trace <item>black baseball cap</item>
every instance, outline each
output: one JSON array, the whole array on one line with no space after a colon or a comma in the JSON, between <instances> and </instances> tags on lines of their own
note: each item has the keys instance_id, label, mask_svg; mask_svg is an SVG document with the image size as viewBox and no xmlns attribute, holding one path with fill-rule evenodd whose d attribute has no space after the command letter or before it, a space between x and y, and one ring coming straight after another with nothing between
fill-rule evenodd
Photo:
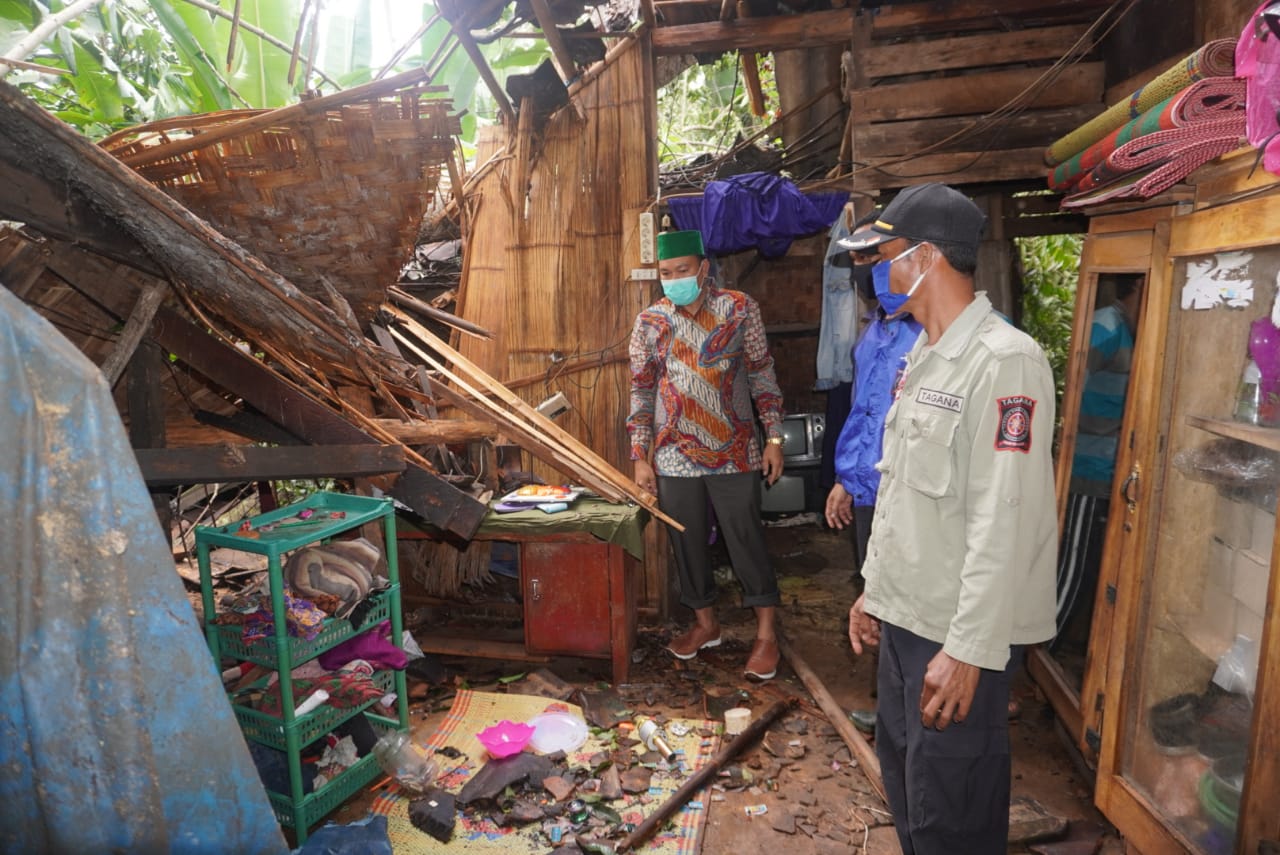
<instances>
[{"instance_id":1,"label":"black baseball cap","mask_svg":"<svg viewBox=\"0 0 1280 855\"><path fill-rule=\"evenodd\" d=\"M955 189L939 183L929 183L910 187L900 192L872 225L871 231L841 239L838 243L846 250L863 252L895 238L904 238L921 242L977 245L986 224L986 217L974 202Z\"/></svg>"}]
</instances>

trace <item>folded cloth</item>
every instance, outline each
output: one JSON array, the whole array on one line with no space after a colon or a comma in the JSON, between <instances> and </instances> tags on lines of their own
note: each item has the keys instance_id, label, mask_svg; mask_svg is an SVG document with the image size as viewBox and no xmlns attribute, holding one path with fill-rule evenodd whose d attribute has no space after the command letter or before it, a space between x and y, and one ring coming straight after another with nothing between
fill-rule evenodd
<instances>
[{"instance_id":1,"label":"folded cloth","mask_svg":"<svg viewBox=\"0 0 1280 855\"><path fill-rule=\"evenodd\" d=\"M348 709L363 705L369 701L382 697L384 693L368 675L351 672L340 672L318 679L293 680L292 689L295 705L300 704L316 690L322 689L330 694L326 704L339 709ZM260 711L273 716L282 716L280 688L278 683L265 690L258 705Z\"/></svg>"},{"instance_id":2,"label":"folded cloth","mask_svg":"<svg viewBox=\"0 0 1280 855\"><path fill-rule=\"evenodd\" d=\"M313 640L323 630L323 622L329 616L318 609L308 600L298 597L287 585L282 589L286 612L286 628L290 636L306 640ZM270 596L262 593L258 609L244 616L242 623L242 640L247 644L253 643L274 636L275 629Z\"/></svg>"},{"instance_id":3,"label":"folded cloth","mask_svg":"<svg viewBox=\"0 0 1280 855\"><path fill-rule=\"evenodd\" d=\"M402 670L407 666L407 656L401 648L392 643L389 637L391 625L389 621L383 621L372 629L348 640L323 653L318 657L320 664L328 670L339 670L354 660L365 660L375 667Z\"/></svg>"}]
</instances>

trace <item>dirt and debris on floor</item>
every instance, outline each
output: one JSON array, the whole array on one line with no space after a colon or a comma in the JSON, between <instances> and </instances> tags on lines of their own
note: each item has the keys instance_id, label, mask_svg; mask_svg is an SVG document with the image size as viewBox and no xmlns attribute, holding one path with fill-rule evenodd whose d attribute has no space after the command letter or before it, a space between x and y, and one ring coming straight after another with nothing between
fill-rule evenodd
<instances>
[{"instance_id":1,"label":"dirt and debris on floor","mask_svg":"<svg viewBox=\"0 0 1280 855\"><path fill-rule=\"evenodd\" d=\"M737 585L724 570L718 610L725 641L688 662L675 661L662 646L683 628L684 617L661 626L642 626L628 683L609 686L607 663L561 658L544 665L469 659L445 660L442 671L412 679L414 741L423 745L444 718L458 689L540 695L579 703L594 728L617 729L616 751L590 771L549 766L525 775L523 788L498 788L498 801L480 800L492 810L495 803L512 820L547 821L542 805L557 803L563 816L575 796L592 796L583 825L601 836L622 831L603 794L640 785L637 769L650 773L630 722L638 714L658 721L707 718L721 723L728 707L747 707L757 716L780 700L793 706L713 776L701 848L706 855L772 853L780 846L797 855L837 852L889 855L900 851L888 812L846 744L784 658L775 680L752 683L741 674L754 632L752 611L738 607ZM845 624L853 593L847 536L809 524L767 528L767 540L784 595L779 623L794 652L816 673L836 703L845 710L873 709L871 657L856 658L849 649ZM1014 694L1021 711L1012 721L1013 795L1010 853L1122 852L1123 844L1091 803L1093 784L1076 769L1047 702L1023 672L1016 678ZM373 797L366 791L329 816L339 823L363 818ZM568 839L564 851L579 849Z\"/></svg>"}]
</instances>

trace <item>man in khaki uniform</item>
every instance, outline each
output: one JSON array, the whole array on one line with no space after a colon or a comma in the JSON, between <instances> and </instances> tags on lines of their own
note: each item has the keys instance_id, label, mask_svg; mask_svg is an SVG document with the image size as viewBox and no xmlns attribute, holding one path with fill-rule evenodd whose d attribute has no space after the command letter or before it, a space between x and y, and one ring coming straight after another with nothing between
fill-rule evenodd
<instances>
[{"instance_id":1,"label":"man in khaki uniform","mask_svg":"<svg viewBox=\"0 0 1280 855\"><path fill-rule=\"evenodd\" d=\"M985 217L968 198L941 184L911 187L897 196L856 249L878 248L882 261L872 270L886 313L910 312L925 329L908 355L885 424L882 476L864 573L866 590L850 609L849 638L855 653L879 643L877 752L903 852L908 855L1001 853L1007 850L1010 768L1007 711L1010 675L1021 647L1054 636L1057 529L1051 450L1055 403L1053 374L1039 345L996 314L984 293L974 293L973 275Z\"/></svg>"}]
</instances>

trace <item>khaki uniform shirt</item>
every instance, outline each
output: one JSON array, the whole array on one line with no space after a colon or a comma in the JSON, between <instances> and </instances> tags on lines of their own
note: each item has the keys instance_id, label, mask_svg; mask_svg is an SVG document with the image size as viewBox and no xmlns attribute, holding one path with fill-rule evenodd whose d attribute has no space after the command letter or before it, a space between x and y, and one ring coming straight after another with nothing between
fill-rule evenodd
<instances>
[{"instance_id":1,"label":"khaki uniform shirt","mask_svg":"<svg viewBox=\"0 0 1280 855\"><path fill-rule=\"evenodd\" d=\"M961 661L987 669L1004 669L1011 645L1042 642L1055 635L1057 527L1051 448L1055 420L1054 379L1041 347L998 315L981 292L931 347L922 334L909 354L886 420L881 482L864 574L867 613L943 646L944 652Z\"/></svg>"}]
</instances>

